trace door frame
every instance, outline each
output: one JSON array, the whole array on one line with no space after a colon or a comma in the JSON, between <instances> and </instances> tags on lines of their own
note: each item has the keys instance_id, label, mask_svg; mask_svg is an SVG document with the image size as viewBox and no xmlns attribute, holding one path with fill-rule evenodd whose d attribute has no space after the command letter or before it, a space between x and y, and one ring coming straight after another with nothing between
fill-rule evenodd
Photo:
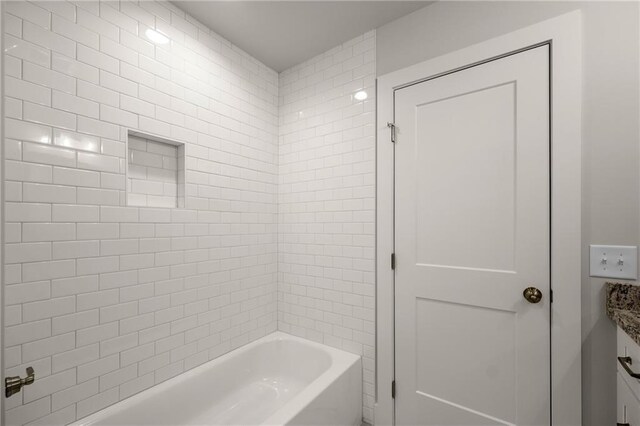
<instances>
[{"instance_id":1,"label":"door frame","mask_svg":"<svg viewBox=\"0 0 640 426\"><path fill-rule=\"evenodd\" d=\"M553 302L551 306L551 414L554 425L581 425L581 181L582 35L581 12L577 10L493 39L380 76L377 80L376 203L376 402L374 408L375 424L390 425L394 423L394 401L391 394L391 385L394 378L394 345L387 342L394 342L394 273L389 262L394 249L394 148L387 123L394 121L394 94L396 89L541 44L550 44L550 89L551 257L551 287L553 291Z\"/></svg>"}]
</instances>

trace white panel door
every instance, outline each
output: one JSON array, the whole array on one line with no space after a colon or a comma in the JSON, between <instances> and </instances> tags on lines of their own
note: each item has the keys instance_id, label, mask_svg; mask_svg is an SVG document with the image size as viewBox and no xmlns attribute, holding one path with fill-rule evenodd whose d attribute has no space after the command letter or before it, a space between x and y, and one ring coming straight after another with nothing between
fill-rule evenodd
<instances>
[{"instance_id":1,"label":"white panel door","mask_svg":"<svg viewBox=\"0 0 640 426\"><path fill-rule=\"evenodd\" d=\"M549 76L548 49L545 45L397 90L395 94L396 154L395 246L396 256L396 325L396 424L416 425L547 425L550 421L550 333ZM522 292L529 286L539 289L543 298L537 303L526 300Z\"/></svg>"}]
</instances>

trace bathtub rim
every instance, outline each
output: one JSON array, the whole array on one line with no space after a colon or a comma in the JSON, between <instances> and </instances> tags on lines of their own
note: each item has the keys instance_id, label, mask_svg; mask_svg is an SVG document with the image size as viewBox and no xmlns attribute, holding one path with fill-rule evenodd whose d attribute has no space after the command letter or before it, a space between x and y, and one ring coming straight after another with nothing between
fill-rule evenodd
<instances>
[{"instance_id":1,"label":"bathtub rim","mask_svg":"<svg viewBox=\"0 0 640 426\"><path fill-rule=\"evenodd\" d=\"M254 341L232 350L216 358L182 373L89 415L73 422L69 426L90 426L121 411L153 397L172 387L219 365L256 347L272 341L295 341L328 353L331 359L331 363L328 369L315 378L302 390L260 423L264 425L282 425L291 420L306 407L332 383L356 363L361 362L361 356L320 343L289 334L281 331L274 331Z\"/></svg>"},{"instance_id":2,"label":"bathtub rim","mask_svg":"<svg viewBox=\"0 0 640 426\"><path fill-rule=\"evenodd\" d=\"M292 420L308 406L324 391L333 383L356 364L362 368L361 360L361 356L322 344L293 336L294 340L311 344L321 350L328 351L332 359L332 363L329 368L310 383L294 397L261 423L263 425L283 425L287 424ZM362 406L362 400L359 403L360 409ZM359 396L362 398L362 390ZM286 336L291 336L285 333Z\"/></svg>"}]
</instances>

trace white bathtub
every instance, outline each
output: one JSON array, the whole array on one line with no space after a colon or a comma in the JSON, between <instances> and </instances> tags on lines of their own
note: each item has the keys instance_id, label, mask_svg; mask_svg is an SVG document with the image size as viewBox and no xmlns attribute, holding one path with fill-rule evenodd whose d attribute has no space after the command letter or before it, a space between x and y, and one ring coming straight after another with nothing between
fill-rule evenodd
<instances>
[{"instance_id":1,"label":"white bathtub","mask_svg":"<svg viewBox=\"0 0 640 426\"><path fill-rule=\"evenodd\" d=\"M360 425L362 414L362 368L359 356L282 333L276 332L249 344L74 423L74 425L296 425L312 424L325 425Z\"/></svg>"}]
</instances>

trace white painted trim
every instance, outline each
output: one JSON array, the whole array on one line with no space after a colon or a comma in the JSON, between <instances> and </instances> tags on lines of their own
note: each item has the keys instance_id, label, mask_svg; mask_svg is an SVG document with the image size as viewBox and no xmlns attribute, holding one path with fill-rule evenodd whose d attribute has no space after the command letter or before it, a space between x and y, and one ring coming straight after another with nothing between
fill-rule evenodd
<instances>
[{"instance_id":1,"label":"white painted trim","mask_svg":"<svg viewBox=\"0 0 640 426\"><path fill-rule=\"evenodd\" d=\"M393 400L391 396L391 385L394 375L393 341L394 337L394 275L390 267L390 258L394 245L393 224L394 152L386 122L393 122L393 96L395 88L449 71L547 41L551 42L551 173L552 177L551 188L551 250L552 254L551 280L554 296L551 332L552 350L552 413L553 425L581 425L581 172L582 42L581 12L578 10L454 52L378 77L377 86L378 103L377 116L376 254L376 386L375 425L393 425Z\"/></svg>"}]
</instances>

